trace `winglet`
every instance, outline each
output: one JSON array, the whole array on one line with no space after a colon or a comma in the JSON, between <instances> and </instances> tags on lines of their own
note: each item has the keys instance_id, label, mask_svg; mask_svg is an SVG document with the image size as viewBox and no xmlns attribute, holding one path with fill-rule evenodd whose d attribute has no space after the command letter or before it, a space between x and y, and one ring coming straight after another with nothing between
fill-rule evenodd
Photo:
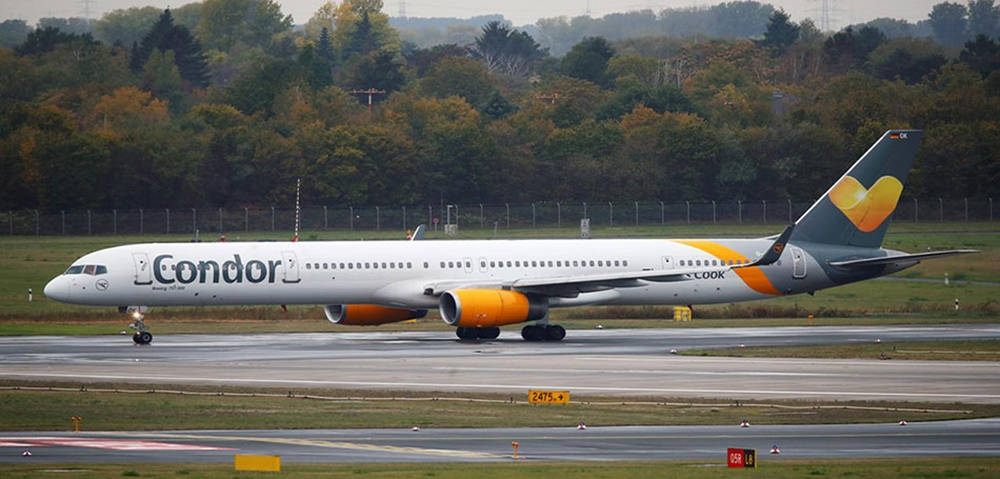
<instances>
[{"instance_id":1,"label":"winglet","mask_svg":"<svg viewBox=\"0 0 1000 479\"><path fill-rule=\"evenodd\" d=\"M425 235L426 228L426 224L419 224L413 232L409 235L408 240L411 241L423 240Z\"/></svg>"},{"instance_id":2,"label":"winglet","mask_svg":"<svg viewBox=\"0 0 1000 479\"><path fill-rule=\"evenodd\" d=\"M770 265L778 260L784 250L787 243L793 232L795 226L794 224L786 227L785 229L777 238L763 255L758 259L750 264L735 266L733 268L742 267L750 267Z\"/></svg>"}]
</instances>

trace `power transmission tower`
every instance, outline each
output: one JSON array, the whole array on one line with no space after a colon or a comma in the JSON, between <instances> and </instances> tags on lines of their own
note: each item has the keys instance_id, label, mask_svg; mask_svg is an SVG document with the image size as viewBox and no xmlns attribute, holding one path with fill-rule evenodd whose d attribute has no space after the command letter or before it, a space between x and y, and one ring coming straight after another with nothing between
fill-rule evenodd
<instances>
[{"instance_id":1,"label":"power transmission tower","mask_svg":"<svg viewBox=\"0 0 1000 479\"><path fill-rule=\"evenodd\" d=\"M398 12L398 17L402 18L406 18L407 17L406 10L406 5L405 0L401 0L399 1Z\"/></svg>"},{"instance_id":2,"label":"power transmission tower","mask_svg":"<svg viewBox=\"0 0 1000 479\"><path fill-rule=\"evenodd\" d=\"M91 18L91 5L93 1L94 0L80 0L83 5L83 17L88 20Z\"/></svg>"},{"instance_id":3,"label":"power transmission tower","mask_svg":"<svg viewBox=\"0 0 1000 479\"><path fill-rule=\"evenodd\" d=\"M820 30L824 32L831 31L834 29L834 25L839 22L836 15L843 12L837 5L837 0L811 0L815 3L819 3L819 8L812 11L818 14L819 26Z\"/></svg>"}]
</instances>

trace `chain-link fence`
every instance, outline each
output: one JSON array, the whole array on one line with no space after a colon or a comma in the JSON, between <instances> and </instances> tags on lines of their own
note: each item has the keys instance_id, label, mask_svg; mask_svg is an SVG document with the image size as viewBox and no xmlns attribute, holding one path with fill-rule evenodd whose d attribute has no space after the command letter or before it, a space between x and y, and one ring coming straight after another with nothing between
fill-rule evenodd
<instances>
[{"instance_id":1,"label":"chain-link fence","mask_svg":"<svg viewBox=\"0 0 1000 479\"><path fill-rule=\"evenodd\" d=\"M314 206L301 208L301 230L354 230L367 231L411 229L422 223L433 229L449 224L457 224L463 229L578 228L582 218L589 218L592 227L616 226L621 227L666 224L788 224L802 214L813 203L788 200L720 200L705 202L622 201L618 202L572 202L548 201L525 204L448 204L444 205L343 207ZM4 212L2 217L8 235L59 235L220 234L255 231L294 231L295 208L266 208L213 208L98 210L44 212L36 210L17 210ZM993 198L931 199L904 198L900 200L892 218L897 222L994 221Z\"/></svg>"}]
</instances>

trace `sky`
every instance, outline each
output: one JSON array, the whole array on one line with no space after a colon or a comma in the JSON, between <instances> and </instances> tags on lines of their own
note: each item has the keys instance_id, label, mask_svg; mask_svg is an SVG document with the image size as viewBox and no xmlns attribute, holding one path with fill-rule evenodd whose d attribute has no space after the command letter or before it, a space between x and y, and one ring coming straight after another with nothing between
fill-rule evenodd
<instances>
[{"instance_id":1,"label":"sky","mask_svg":"<svg viewBox=\"0 0 1000 479\"><path fill-rule=\"evenodd\" d=\"M505 0L501 2L490 0L384 0L384 12L396 17L400 12L401 2L405 7L406 15L412 17L458 17L465 18L480 15L499 13L517 25L533 24L538 18L583 15L590 9L591 16L598 17L610 13L650 8L657 12L661 9L713 5L723 0ZM785 9L795 21L807 18L819 19L822 4L830 4L831 27L836 29L849 24L864 22L874 18L885 17L905 19L914 22L926 18L932 6L945 0L773 0L766 2ZM103 13L113 10L138 6L177 7L192 2L185 0L0 0L0 19L23 19L33 26L40 17L83 17L88 4L91 18L99 18ZM284 13L291 14L296 24L305 23L325 0L278 0Z\"/></svg>"}]
</instances>

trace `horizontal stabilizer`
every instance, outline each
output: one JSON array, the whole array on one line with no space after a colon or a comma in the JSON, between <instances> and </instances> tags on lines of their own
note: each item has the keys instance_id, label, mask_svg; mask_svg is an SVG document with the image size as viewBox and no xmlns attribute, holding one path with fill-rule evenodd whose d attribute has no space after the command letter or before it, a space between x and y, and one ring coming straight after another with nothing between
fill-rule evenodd
<instances>
[{"instance_id":1,"label":"horizontal stabilizer","mask_svg":"<svg viewBox=\"0 0 1000 479\"><path fill-rule=\"evenodd\" d=\"M978 253L980 250L968 249L962 249L958 250L935 251L923 253L908 254L842 261L829 262L831 266L848 269L853 268L913 261L951 255L960 254Z\"/></svg>"}]
</instances>

